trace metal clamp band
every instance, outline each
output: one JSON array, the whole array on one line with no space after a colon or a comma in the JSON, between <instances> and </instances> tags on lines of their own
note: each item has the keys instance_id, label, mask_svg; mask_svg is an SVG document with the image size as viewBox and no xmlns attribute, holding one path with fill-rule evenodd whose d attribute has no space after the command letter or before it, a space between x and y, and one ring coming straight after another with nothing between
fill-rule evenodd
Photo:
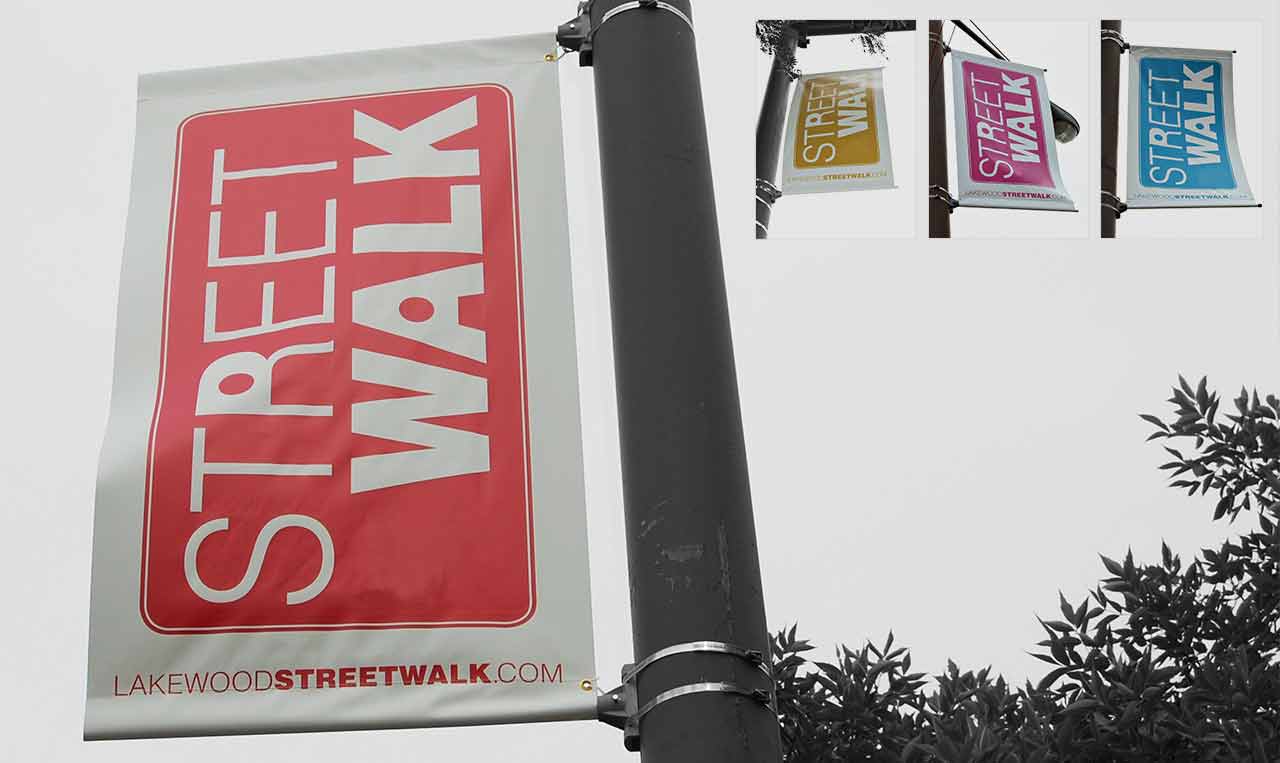
<instances>
[{"instance_id":1,"label":"metal clamp band","mask_svg":"<svg viewBox=\"0 0 1280 763\"><path fill-rule=\"evenodd\" d=\"M649 712L658 706L666 702L679 697L700 693L712 693L733 694L751 698L766 706L770 706L771 698L769 691L761 689L749 689L736 684L724 682L704 682L690 684L674 688L660 693L638 710L634 717L637 723Z\"/></svg>"},{"instance_id":2,"label":"metal clamp band","mask_svg":"<svg viewBox=\"0 0 1280 763\"><path fill-rule=\"evenodd\" d=\"M560 25L556 33L556 41L565 50L579 53L579 62L581 66L592 66L594 57L594 37L608 21L621 13L639 9L649 9L666 11L679 17L693 31L692 20L683 11L669 3L658 0L638 0L621 4L605 12L597 23L593 25L591 20L592 8L597 0L585 0L578 5L578 16Z\"/></svg>"},{"instance_id":3,"label":"metal clamp band","mask_svg":"<svg viewBox=\"0 0 1280 763\"><path fill-rule=\"evenodd\" d=\"M640 722L643 716L659 705L678 697L696 693L734 694L754 699L766 707L773 708L773 679L766 653L719 641L695 641L671 645L653 653L634 664L624 665L622 669L622 683L616 688L597 697L597 720L623 730L624 747L630 751L640 751ZM642 707L638 707L637 677L645 669L660 660L674 655L692 653L719 653L743 659L759 669L769 681L769 688L752 689L730 682L699 682L676 687L659 693Z\"/></svg>"},{"instance_id":4,"label":"metal clamp band","mask_svg":"<svg viewBox=\"0 0 1280 763\"><path fill-rule=\"evenodd\" d=\"M937 185L931 185L929 188L929 199L939 199L945 202L949 210L953 210L959 206L959 202L950 195L948 189Z\"/></svg>"},{"instance_id":5,"label":"metal clamp band","mask_svg":"<svg viewBox=\"0 0 1280 763\"><path fill-rule=\"evenodd\" d=\"M951 52L951 48L948 43L944 40L940 34L934 33L929 33L928 38L930 43L940 45L944 53L945 54Z\"/></svg>"},{"instance_id":6,"label":"metal clamp band","mask_svg":"<svg viewBox=\"0 0 1280 763\"><path fill-rule=\"evenodd\" d=\"M756 199L766 205L771 206L782 196L782 192L770 181L758 178L756 180Z\"/></svg>"},{"instance_id":7,"label":"metal clamp band","mask_svg":"<svg viewBox=\"0 0 1280 763\"><path fill-rule=\"evenodd\" d=\"M772 674L765 660L762 652L723 642L713 641L698 641L672 645L657 651L641 660L623 674L623 683L630 683L647 667L664 658L680 654L697 653L718 653L739 657L753 664L767 676L772 678Z\"/></svg>"},{"instance_id":8,"label":"metal clamp band","mask_svg":"<svg viewBox=\"0 0 1280 763\"><path fill-rule=\"evenodd\" d=\"M1131 46L1119 33L1109 29L1107 30L1101 30L1101 42L1111 42L1117 44L1120 48L1122 52L1129 50Z\"/></svg>"},{"instance_id":9,"label":"metal clamp band","mask_svg":"<svg viewBox=\"0 0 1280 763\"><path fill-rule=\"evenodd\" d=\"M624 3L609 10L602 16L599 22L590 32L593 37L609 20L624 12L645 8L649 8L666 11L674 14L683 20L689 28L693 31L693 24L690 18L682 11L669 3L658 0L637 0L633 2Z\"/></svg>"},{"instance_id":10,"label":"metal clamp band","mask_svg":"<svg viewBox=\"0 0 1280 763\"><path fill-rule=\"evenodd\" d=\"M1101 198L1101 205L1110 209L1115 212L1118 218L1122 213L1128 209L1128 205L1123 202L1118 196L1104 190L1100 192Z\"/></svg>"}]
</instances>

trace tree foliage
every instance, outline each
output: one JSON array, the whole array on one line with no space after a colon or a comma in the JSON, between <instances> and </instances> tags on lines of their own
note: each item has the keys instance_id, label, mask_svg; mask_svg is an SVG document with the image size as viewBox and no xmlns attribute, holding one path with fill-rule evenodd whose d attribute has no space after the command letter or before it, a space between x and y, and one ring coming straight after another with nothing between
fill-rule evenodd
<instances>
[{"instance_id":1,"label":"tree foliage","mask_svg":"<svg viewBox=\"0 0 1280 763\"><path fill-rule=\"evenodd\" d=\"M755 32L761 51L767 55L779 57L779 63L792 79L799 78L800 74L794 48L782 44L788 35L799 37L800 47L808 45L804 26L809 22L801 20L758 20L755 25ZM860 47L865 54L883 57L887 57L884 35L889 32L915 30L915 20L864 20L850 23L854 31L850 39Z\"/></svg>"},{"instance_id":2,"label":"tree foliage","mask_svg":"<svg viewBox=\"0 0 1280 763\"><path fill-rule=\"evenodd\" d=\"M778 711L788 763L819 761L925 761L1011 763L1061 761L1250 761L1257 763L1280 761L1280 424L1280 399L1243 390L1233 401L1234 413L1221 415L1220 399L1203 378L1195 388L1180 377L1169 401L1175 413L1171 418L1142 414L1173 459L1161 468L1172 474L1171 486L1198 495L1213 492L1217 497L1214 519L1253 516L1255 527L1215 548L1205 548L1187 564L1165 544L1155 563L1136 563L1131 552L1122 559L1101 558L1106 577L1078 603L1059 596L1060 619L1039 621L1045 635L1033 655L1047 665L1040 680L1016 688L988 670L962 672L954 663L931 680L912 670L910 653L889 636L883 644L866 643L858 650L841 647L834 662L811 661L805 654L814 648L791 628L774 635L773 651Z\"/></svg>"},{"instance_id":3,"label":"tree foliage","mask_svg":"<svg viewBox=\"0 0 1280 763\"><path fill-rule=\"evenodd\" d=\"M788 34L795 34L791 20L758 20L755 25L755 31L760 49L766 55L779 57L778 65L786 71L791 79L797 79L800 75L794 49L782 44Z\"/></svg>"}]
</instances>

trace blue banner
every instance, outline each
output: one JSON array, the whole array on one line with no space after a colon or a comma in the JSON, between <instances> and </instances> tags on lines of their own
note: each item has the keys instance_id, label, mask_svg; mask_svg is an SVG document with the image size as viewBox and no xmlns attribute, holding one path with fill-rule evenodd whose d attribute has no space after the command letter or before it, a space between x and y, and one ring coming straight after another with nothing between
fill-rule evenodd
<instances>
[{"instance_id":1,"label":"blue banner","mask_svg":"<svg viewBox=\"0 0 1280 763\"><path fill-rule=\"evenodd\" d=\"M1130 50L1127 199L1129 207L1256 206L1242 163L1235 119L1233 88L1233 54L1228 51L1201 50L1134 46Z\"/></svg>"},{"instance_id":2,"label":"blue banner","mask_svg":"<svg viewBox=\"0 0 1280 763\"><path fill-rule=\"evenodd\" d=\"M1139 164L1145 186L1203 189L1235 188L1236 184L1230 157L1226 148L1222 67L1218 61L1164 58L1145 58L1140 65L1142 90L1139 117Z\"/></svg>"}]
</instances>

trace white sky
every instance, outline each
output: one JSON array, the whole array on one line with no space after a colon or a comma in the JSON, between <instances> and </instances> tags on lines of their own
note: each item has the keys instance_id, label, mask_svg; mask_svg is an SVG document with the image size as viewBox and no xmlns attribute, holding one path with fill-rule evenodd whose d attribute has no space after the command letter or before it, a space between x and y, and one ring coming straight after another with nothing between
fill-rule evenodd
<instances>
[{"instance_id":1,"label":"white sky","mask_svg":"<svg viewBox=\"0 0 1280 763\"><path fill-rule=\"evenodd\" d=\"M775 629L794 621L824 649L894 630L924 671L941 671L948 656L967 666L992 665L1016 681L1037 667L1025 653L1041 636L1032 614L1052 612L1059 588L1078 599L1101 573L1095 553L1155 555L1162 537L1186 555L1226 532L1209 521L1210 500L1188 500L1164 487L1139 411L1158 411L1175 373L1208 374L1219 388L1278 385L1276 207L1232 212L1237 225L1256 220L1257 237L1226 245L1186 236L1162 241L1020 240L754 241L750 232L753 141L760 94L752 21L779 14L777 4L704 2L695 11L768 611ZM5 723L0 759L27 761L493 761L632 761L615 729L592 723L412 731L82 744L92 485L106 413L138 72L547 30L574 13L571 0L491 1L500 12L477 13L477 6L366 1L352 7L228 0L193 15L168 2L72 3L22 0L8 11L0 60L10 105L0 138L7 151L0 224L7 236L0 304L10 371L0 381L6 413L0 473L7 505L0 560L10 610L0 658ZM590 71L561 62L571 202L598 667L607 679L631 656ZM1096 99L1048 56L1062 39L1051 33L1026 46L991 21L983 24L1012 57L1050 67L1050 90L1095 134ZM1095 224L1096 160L1063 168L1083 210L1079 216L1003 212L1010 225ZM1258 197L1276 201L1276 142L1256 139L1243 152ZM1095 22L1105 4L1082 0L1064 11L1088 20L1074 45L1097 81ZM972 0L978 20L1037 13L1004 0ZM1189 2L1131 3L1134 13L1203 14ZM954 217L957 235L980 236L981 211L963 210ZM1256 72L1276 72L1276 54L1249 39ZM1133 25L1133 42L1199 43L1194 32L1169 41ZM901 3L867 3L867 17L901 15ZM811 17L838 17L842 4L813 2ZM909 116L910 98L890 94L894 120ZM1276 103L1257 100L1261 124L1276 124ZM1260 10L1268 36L1277 33L1275 6ZM940 1L912 7L922 19L945 11ZM1190 226L1210 218L1200 211L1177 215Z\"/></svg>"}]
</instances>

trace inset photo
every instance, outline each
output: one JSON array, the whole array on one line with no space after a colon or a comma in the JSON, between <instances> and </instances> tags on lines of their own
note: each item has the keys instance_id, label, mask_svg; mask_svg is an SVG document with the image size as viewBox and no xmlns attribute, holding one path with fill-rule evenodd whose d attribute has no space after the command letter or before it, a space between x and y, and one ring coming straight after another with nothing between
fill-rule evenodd
<instances>
[{"instance_id":1,"label":"inset photo","mask_svg":"<svg viewBox=\"0 0 1280 763\"><path fill-rule=\"evenodd\" d=\"M915 235L917 73L915 40L916 22L911 20L757 20L756 35L761 54L756 64L762 102L756 137L756 238L907 238Z\"/></svg>"},{"instance_id":2,"label":"inset photo","mask_svg":"<svg viewBox=\"0 0 1280 763\"><path fill-rule=\"evenodd\" d=\"M1105 20L1101 22L1102 151L1101 156L1101 237L1260 237L1263 219L1255 189L1262 186L1263 79L1264 53L1260 21L1137 21Z\"/></svg>"},{"instance_id":3,"label":"inset photo","mask_svg":"<svg viewBox=\"0 0 1280 763\"><path fill-rule=\"evenodd\" d=\"M1093 94L1088 75L1089 25L1083 22L953 20L929 21L928 58L928 182L929 234L931 238L1083 238L1089 234L1087 215L1077 213L1090 188L1089 141L1080 137L1088 126Z\"/></svg>"}]
</instances>

